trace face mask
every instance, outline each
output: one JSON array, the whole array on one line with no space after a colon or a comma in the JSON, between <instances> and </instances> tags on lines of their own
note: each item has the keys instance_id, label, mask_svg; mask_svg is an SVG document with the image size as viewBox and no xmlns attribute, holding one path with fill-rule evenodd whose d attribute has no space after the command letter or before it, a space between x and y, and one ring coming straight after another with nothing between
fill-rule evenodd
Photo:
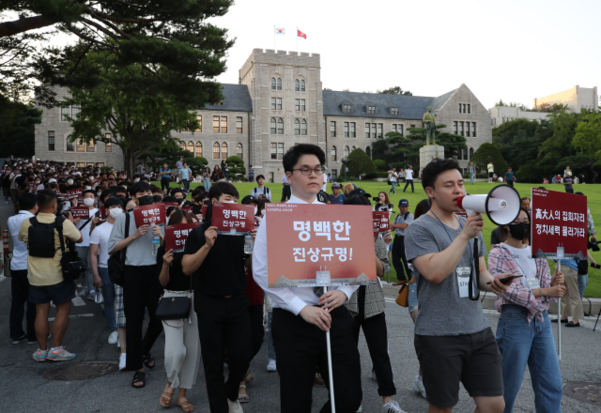
<instances>
[{"instance_id":1,"label":"face mask","mask_svg":"<svg viewBox=\"0 0 601 413\"><path fill-rule=\"evenodd\" d=\"M109 214L112 218L116 219L119 215L123 213L123 210L120 208L113 208L109 210Z\"/></svg>"},{"instance_id":2,"label":"face mask","mask_svg":"<svg viewBox=\"0 0 601 413\"><path fill-rule=\"evenodd\" d=\"M86 185L85 190L91 190L91 186L87 186Z\"/></svg>"},{"instance_id":3,"label":"face mask","mask_svg":"<svg viewBox=\"0 0 601 413\"><path fill-rule=\"evenodd\" d=\"M94 205L94 199L90 198L85 198L83 201L83 202L86 206L90 206Z\"/></svg>"},{"instance_id":4,"label":"face mask","mask_svg":"<svg viewBox=\"0 0 601 413\"><path fill-rule=\"evenodd\" d=\"M136 183L140 181L140 180L141 179L137 178L135 179L134 180L135 184Z\"/></svg>"},{"instance_id":5,"label":"face mask","mask_svg":"<svg viewBox=\"0 0 601 413\"><path fill-rule=\"evenodd\" d=\"M35 181L35 184L39 184L41 182L39 181Z\"/></svg>"},{"instance_id":6,"label":"face mask","mask_svg":"<svg viewBox=\"0 0 601 413\"><path fill-rule=\"evenodd\" d=\"M102 193L103 192L97 192L97 196L100 197Z\"/></svg>"},{"instance_id":7,"label":"face mask","mask_svg":"<svg viewBox=\"0 0 601 413\"><path fill-rule=\"evenodd\" d=\"M526 238L529 232L529 224L525 223L517 223L519 224L515 224L509 225L509 232L511 236L515 239L520 240L520 241Z\"/></svg>"},{"instance_id":8,"label":"face mask","mask_svg":"<svg viewBox=\"0 0 601 413\"><path fill-rule=\"evenodd\" d=\"M57 184L55 183L51 183L50 186L50 188L55 189L57 186Z\"/></svg>"},{"instance_id":9,"label":"face mask","mask_svg":"<svg viewBox=\"0 0 601 413\"><path fill-rule=\"evenodd\" d=\"M74 181L72 180L67 180L67 184L69 185L73 185Z\"/></svg>"},{"instance_id":10,"label":"face mask","mask_svg":"<svg viewBox=\"0 0 601 413\"><path fill-rule=\"evenodd\" d=\"M254 215L256 215L258 211L258 207L256 205L254 208Z\"/></svg>"},{"instance_id":11,"label":"face mask","mask_svg":"<svg viewBox=\"0 0 601 413\"><path fill-rule=\"evenodd\" d=\"M161 202L162 198L162 196L157 194L158 195L155 195L153 196L154 202Z\"/></svg>"},{"instance_id":12,"label":"face mask","mask_svg":"<svg viewBox=\"0 0 601 413\"><path fill-rule=\"evenodd\" d=\"M153 196L149 195L145 195L145 196L138 197L137 199L140 206L143 206L152 204L154 201L154 200Z\"/></svg>"}]
</instances>

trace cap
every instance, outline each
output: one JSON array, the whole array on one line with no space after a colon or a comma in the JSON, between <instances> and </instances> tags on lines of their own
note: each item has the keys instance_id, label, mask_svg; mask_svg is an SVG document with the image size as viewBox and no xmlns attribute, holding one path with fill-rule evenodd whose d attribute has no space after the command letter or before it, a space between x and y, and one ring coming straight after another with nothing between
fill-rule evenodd
<instances>
[{"instance_id":1,"label":"cap","mask_svg":"<svg viewBox=\"0 0 601 413\"><path fill-rule=\"evenodd\" d=\"M249 204L252 202L257 202L257 198L251 195L247 195L242 199L241 204Z\"/></svg>"},{"instance_id":2,"label":"cap","mask_svg":"<svg viewBox=\"0 0 601 413\"><path fill-rule=\"evenodd\" d=\"M336 182L334 182L333 184L332 182L331 188L333 189L337 188L339 189L341 188L341 184Z\"/></svg>"},{"instance_id":3,"label":"cap","mask_svg":"<svg viewBox=\"0 0 601 413\"><path fill-rule=\"evenodd\" d=\"M52 183L57 183L57 180L54 178L52 178L47 182Z\"/></svg>"},{"instance_id":4,"label":"cap","mask_svg":"<svg viewBox=\"0 0 601 413\"><path fill-rule=\"evenodd\" d=\"M317 200L322 203L327 203L327 199L326 197L328 196L327 193L323 192L324 191L319 191L316 195Z\"/></svg>"},{"instance_id":5,"label":"cap","mask_svg":"<svg viewBox=\"0 0 601 413\"><path fill-rule=\"evenodd\" d=\"M409 203L407 199L400 199L398 206L401 207L409 207Z\"/></svg>"},{"instance_id":6,"label":"cap","mask_svg":"<svg viewBox=\"0 0 601 413\"><path fill-rule=\"evenodd\" d=\"M362 189L360 188L356 188L348 193L347 198L348 198L355 195L361 195L367 197L371 197L371 194L367 193Z\"/></svg>"}]
</instances>

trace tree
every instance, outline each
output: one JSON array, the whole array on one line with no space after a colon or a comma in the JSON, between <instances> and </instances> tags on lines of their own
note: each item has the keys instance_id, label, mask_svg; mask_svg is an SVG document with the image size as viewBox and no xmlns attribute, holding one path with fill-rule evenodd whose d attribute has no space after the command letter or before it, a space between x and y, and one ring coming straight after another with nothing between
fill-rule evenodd
<instances>
[{"instance_id":1,"label":"tree","mask_svg":"<svg viewBox=\"0 0 601 413\"><path fill-rule=\"evenodd\" d=\"M501 99L497 102L496 102L494 106L497 107L516 107L524 111L529 111L530 109L524 105L520 103L512 102L506 103L501 100L503 99Z\"/></svg>"},{"instance_id":2,"label":"tree","mask_svg":"<svg viewBox=\"0 0 601 413\"><path fill-rule=\"evenodd\" d=\"M444 147L445 157L450 158L459 158L460 150L467 150L466 140L464 136L459 135L446 132L442 132L436 135L436 144Z\"/></svg>"},{"instance_id":3,"label":"tree","mask_svg":"<svg viewBox=\"0 0 601 413\"><path fill-rule=\"evenodd\" d=\"M0 146L5 156L14 155L17 157L24 157L28 158L35 154L35 141L34 137L35 131L35 124L41 123L41 119L42 111L35 109L31 103L27 105L20 102L15 102L10 100L6 97L0 95L0 111L2 120L0 123Z\"/></svg>"},{"instance_id":4,"label":"tree","mask_svg":"<svg viewBox=\"0 0 601 413\"><path fill-rule=\"evenodd\" d=\"M593 166L597 167L597 169L601 167L601 112L597 112L587 113L583 112L582 116L576 127L575 134L573 141L573 145L589 155L595 162L589 166L593 176L593 182L596 182L598 174Z\"/></svg>"},{"instance_id":5,"label":"tree","mask_svg":"<svg viewBox=\"0 0 601 413\"><path fill-rule=\"evenodd\" d=\"M524 118L521 118L506 122L492 129L492 142L501 152L505 159L511 159L516 146L514 142L518 135L523 136L524 134L529 137L533 136L539 124L537 120L529 120ZM524 150L524 147L520 145L520 150ZM546 125L550 124L547 120Z\"/></svg>"},{"instance_id":6,"label":"tree","mask_svg":"<svg viewBox=\"0 0 601 413\"><path fill-rule=\"evenodd\" d=\"M494 168L498 176L502 176L507 170L507 163L503 158L500 151L493 144L489 143L483 143L476 151L472 157L471 160L475 165L478 170L487 170L487 165L491 162L493 162ZM519 176L517 173L516 175L519 180Z\"/></svg>"},{"instance_id":7,"label":"tree","mask_svg":"<svg viewBox=\"0 0 601 413\"><path fill-rule=\"evenodd\" d=\"M403 91L401 87L397 86L383 90L383 91L378 90L377 93L382 94L405 95L412 96L414 95L409 91Z\"/></svg>"},{"instance_id":8,"label":"tree","mask_svg":"<svg viewBox=\"0 0 601 413\"><path fill-rule=\"evenodd\" d=\"M142 159L145 159L145 164L154 169L159 169L164 163L168 164L170 168L176 168L176 162L182 157L189 167L194 173L202 173L209 162L205 157L197 157L190 151L181 149L176 140L173 140L166 144L164 148L160 150L151 150L146 153Z\"/></svg>"},{"instance_id":9,"label":"tree","mask_svg":"<svg viewBox=\"0 0 601 413\"><path fill-rule=\"evenodd\" d=\"M357 177L361 175L366 174L374 173L376 169L372 160L361 148L357 148L350 153L348 157L349 161L347 165L349 169L349 174L353 177Z\"/></svg>"},{"instance_id":10,"label":"tree","mask_svg":"<svg viewBox=\"0 0 601 413\"><path fill-rule=\"evenodd\" d=\"M245 179L246 171L244 167L244 161L240 157L236 156L231 156L226 159L226 164L228 167L228 177L232 177L236 179Z\"/></svg>"},{"instance_id":11,"label":"tree","mask_svg":"<svg viewBox=\"0 0 601 413\"><path fill-rule=\"evenodd\" d=\"M534 111L545 112L552 112L550 113L560 112L564 111L568 109L568 105L567 104L555 103L552 104L548 103L544 103L535 108Z\"/></svg>"},{"instance_id":12,"label":"tree","mask_svg":"<svg viewBox=\"0 0 601 413\"><path fill-rule=\"evenodd\" d=\"M386 161L382 159L376 159L373 161L375 168L382 171L386 171L387 169Z\"/></svg>"}]
</instances>

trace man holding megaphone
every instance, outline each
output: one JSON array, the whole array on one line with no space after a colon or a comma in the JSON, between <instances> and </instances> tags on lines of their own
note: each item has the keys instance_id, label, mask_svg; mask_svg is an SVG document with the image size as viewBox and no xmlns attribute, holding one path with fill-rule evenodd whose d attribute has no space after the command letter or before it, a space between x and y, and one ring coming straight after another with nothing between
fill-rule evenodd
<instances>
[{"instance_id":1,"label":"man holding megaphone","mask_svg":"<svg viewBox=\"0 0 601 413\"><path fill-rule=\"evenodd\" d=\"M405 237L406 257L413 265L416 279L420 309L415 326L415 347L423 374L423 381L430 405L428 412L450 412L457 402L460 381L474 399L478 411L490 413L503 412L504 408L501 357L495 337L485 316L478 295L478 289L501 295L509 287L500 280L513 274L500 274L494 279L486 268L484 257L486 249L481 233L484 221L480 212L503 211L495 215L498 221L502 221L513 212L505 212L513 201L499 198L492 193L482 199L466 198L462 172L456 160L434 159L424 168L422 184L431 202L431 210L416 220L407 228ZM457 204L463 202L469 204L468 219L455 215L463 209ZM519 196L515 196L517 203L516 216L519 211Z\"/></svg>"}]
</instances>

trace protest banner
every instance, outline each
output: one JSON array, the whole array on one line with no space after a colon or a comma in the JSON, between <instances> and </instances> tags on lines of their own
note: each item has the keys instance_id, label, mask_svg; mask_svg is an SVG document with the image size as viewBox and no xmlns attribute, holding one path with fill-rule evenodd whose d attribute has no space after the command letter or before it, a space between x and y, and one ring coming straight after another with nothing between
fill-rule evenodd
<instances>
[{"instance_id":1,"label":"protest banner","mask_svg":"<svg viewBox=\"0 0 601 413\"><path fill-rule=\"evenodd\" d=\"M187 212L191 214L193 214L193 207L182 207L181 210Z\"/></svg>"},{"instance_id":2,"label":"protest banner","mask_svg":"<svg viewBox=\"0 0 601 413\"><path fill-rule=\"evenodd\" d=\"M378 211L372 211L373 224L373 228L374 236L376 236L380 233L387 232L390 228L389 224L390 212Z\"/></svg>"},{"instance_id":3,"label":"protest banner","mask_svg":"<svg viewBox=\"0 0 601 413\"><path fill-rule=\"evenodd\" d=\"M206 213L208 206L207 204L203 204L202 207L202 212L201 212L204 218L205 215L206 217Z\"/></svg>"},{"instance_id":4,"label":"protest banner","mask_svg":"<svg viewBox=\"0 0 601 413\"><path fill-rule=\"evenodd\" d=\"M105 221L108 216L108 212L105 207L104 204L99 201L99 219Z\"/></svg>"},{"instance_id":5,"label":"protest banner","mask_svg":"<svg viewBox=\"0 0 601 413\"><path fill-rule=\"evenodd\" d=\"M200 222L195 222L193 223L182 224L174 225L168 225L164 227L165 235L165 245L166 251L172 250L175 252L182 252L184 249L186 241L190 232L196 227L203 224Z\"/></svg>"},{"instance_id":6,"label":"protest banner","mask_svg":"<svg viewBox=\"0 0 601 413\"><path fill-rule=\"evenodd\" d=\"M329 271L330 285L366 284L376 280L376 262L372 212L369 206L340 206L325 208L319 205L285 203L285 204L266 204L267 234L268 264L268 287L312 287L319 284L316 280L318 272Z\"/></svg>"},{"instance_id":7,"label":"protest banner","mask_svg":"<svg viewBox=\"0 0 601 413\"><path fill-rule=\"evenodd\" d=\"M156 205L164 205L166 209L172 206L178 207L178 203L176 202L157 202Z\"/></svg>"},{"instance_id":8,"label":"protest banner","mask_svg":"<svg viewBox=\"0 0 601 413\"><path fill-rule=\"evenodd\" d=\"M83 218L88 219L89 217L89 211L88 207L84 206L82 207L71 207L70 211L72 212L73 218Z\"/></svg>"},{"instance_id":9,"label":"protest banner","mask_svg":"<svg viewBox=\"0 0 601 413\"><path fill-rule=\"evenodd\" d=\"M212 209L212 218L211 225L217 227L218 233L228 235L242 235L254 229L254 207L250 205L234 204L215 202Z\"/></svg>"},{"instance_id":10,"label":"protest banner","mask_svg":"<svg viewBox=\"0 0 601 413\"><path fill-rule=\"evenodd\" d=\"M143 225L160 225L166 223L165 209L165 205L150 204L152 205L148 205L134 208L134 219L137 228Z\"/></svg>"}]
</instances>

